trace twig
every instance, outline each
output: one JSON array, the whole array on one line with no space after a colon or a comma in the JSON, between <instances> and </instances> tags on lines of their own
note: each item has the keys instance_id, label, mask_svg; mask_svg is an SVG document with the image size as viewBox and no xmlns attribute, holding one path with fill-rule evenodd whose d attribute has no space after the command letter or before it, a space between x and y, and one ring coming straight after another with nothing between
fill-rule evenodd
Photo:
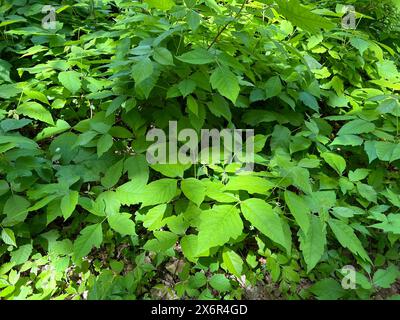
<instances>
[{"instance_id":1,"label":"twig","mask_svg":"<svg viewBox=\"0 0 400 320\"><path fill-rule=\"evenodd\" d=\"M218 39L221 34L223 33L233 20L230 20L225 24L215 37L209 46L208 46L207 50L209 50L214 44ZM237 13L234 18L234 20L238 18L238 17L241 13L245 6L247 2L247 0L244 0L242 5Z\"/></svg>"}]
</instances>

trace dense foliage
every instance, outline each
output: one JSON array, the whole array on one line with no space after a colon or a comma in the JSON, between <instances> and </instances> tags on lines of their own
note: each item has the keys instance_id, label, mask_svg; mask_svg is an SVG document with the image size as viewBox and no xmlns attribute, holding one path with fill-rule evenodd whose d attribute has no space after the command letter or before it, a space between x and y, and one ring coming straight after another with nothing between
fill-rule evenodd
<instances>
[{"instance_id":1,"label":"dense foliage","mask_svg":"<svg viewBox=\"0 0 400 320\"><path fill-rule=\"evenodd\" d=\"M9 0L0 2L0 295L2 299L321 299L399 299L400 196L399 89L400 23L396 1L333 1L263 0L142 0L68 0L50 3L44 0ZM255 128L255 172L238 174L236 164L192 165L147 164L145 156L148 145L145 135L151 127L167 129L169 120L177 120L179 128ZM357 30L343 29L341 23L346 3L356 6ZM56 6L56 30L42 28L43 5ZM356 271L354 289L341 286L350 269Z\"/></svg>"}]
</instances>

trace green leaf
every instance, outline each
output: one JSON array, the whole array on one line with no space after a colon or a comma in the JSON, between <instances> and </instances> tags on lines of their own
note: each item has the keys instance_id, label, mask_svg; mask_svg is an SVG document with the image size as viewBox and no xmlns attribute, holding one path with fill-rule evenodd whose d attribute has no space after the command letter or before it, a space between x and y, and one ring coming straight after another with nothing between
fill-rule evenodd
<instances>
[{"instance_id":1,"label":"green leaf","mask_svg":"<svg viewBox=\"0 0 400 320\"><path fill-rule=\"evenodd\" d=\"M279 125L275 125L272 135L270 146L271 146L271 150L275 151L277 149L281 148L285 150L288 150L289 148L291 136L291 132L290 131L287 127ZM282 166L285 167L287 166Z\"/></svg>"},{"instance_id":2,"label":"green leaf","mask_svg":"<svg viewBox=\"0 0 400 320\"><path fill-rule=\"evenodd\" d=\"M291 154L295 153L299 151L307 150L311 145L311 141L308 139L301 136L294 136L296 137L292 137L292 140L289 147L290 148L290 152Z\"/></svg>"},{"instance_id":3,"label":"green leaf","mask_svg":"<svg viewBox=\"0 0 400 320\"><path fill-rule=\"evenodd\" d=\"M153 70L153 65L152 61L148 58L142 58L141 60L132 67L132 75L134 80L137 85L141 83L152 75L154 68Z\"/></svg>"},{"instance_id":4,"label":"green leaf","mask_svg":"<svg viewBox=\"0 0 400 320\"><path fill-rule=\"evenodd\" d=\"M212 96L212 101L207 103L207 107L208 106L211 113L218 117L224 117L227 121L231 122L232 116L232 114L229 105L225 99L224 99L221 95L217 94Z\"/></svg>"},{"instance_id":5,"label":"green leaf","mask_svg":"<svg viewBox=\"0 0 400 320\"><path fill-rule=\"evenodd\" d=\"M348 134L350 135L343 135L335 138L335 140L329 145L332 146L338 145L347 146L361 146L364 140L358 136Z\"/></svg>"},{"instance_id":6,"label":"green leaf","mask_svg":"<svg viewBox=\"0 0 400 320\"><path fill-rule=\"evenodd\" d=\"M232 101L232 103L235 103L239 94L240 90L239 82L237 78L228 68L224 67L219 67L214 70L210 78L210 82L213 89L217 89L220 94L225 97Z\"/></svg>"},{"instance_id":7,"label":"green leaf","mask_svg":"<svg viewBox=\"0 0 400 320\"><path fill-rule=\"evenodd\" d=\"M344 89L344 84L340 77L336 76L334 76L331 81L332 86L338 96L343 95Z\"/></svg>"},{"instance_id":8,"label":"green leaf","mask_svg":"<svg viewBox=\"0 0 400 320\"><path fill-rule=\"evenodd\" d=\"M209 282L211 286L211 287L220 292L227 292L231 290L231 285L229 280L222 274L215 274L210 278Z\"/></svg>"},{"instance_id":9,"label":"green leaf","mask_svg":"<svg viewBox=\"0 0 400 320\"><path fill-rule=\"evenodd\" d=\"M334 153L329 152L325 152L321 154L321 157L341 176L346 168L346 162L344 158Z\"/></svg>"},{"instance_id":10,"label":"green leaf","mask_svg":"<svg viewBox=\"0 0 400 320\"><path fill-rule=\"evenodd\" d=\"M326 239L326 231L323 223L319 217L315 216L311 216L311 222L309 227L306 232L300 232L300 247L305 261L307 265L307 274L317 265L325 251Z\"/></svg>"},{"instance_id":11,"label":"green leaf","mask_svg":"<svg viewBox=\"0 0 400 320\"><path fill-rule=\"evenodd\" d=\"M318 281L310 289L311 292L316 295L318 300L337 300L345 295L345 291L338 282L333 279L329 278Z\"/></svg>"},{"instance_id":12,"label":"green leaf","mask_svg":"<svg viewBox=\"0 0 400 320\"><path fill-rule=\"evenodd\" d=\"M319 111L319 105L315 97L309 93L304 91L299 94L299 98L304 104L306 106L317 112Z\"/></svg>"},{"instance_id":13,"label":"green leaf","mask_svg":"<svg viewBox=\"0 0 400 320\"><path fill-rule=\"evenodd\" d=\"M399 73L395 64L394 61L388 60L378 61L377 64L378 72L381 77L388 80L396 81L399 77Z\"/></svg>"},{"instance_id":14,"label":"green leaf","mask_svg":"<svg viewBox=\"0 0 400 320\"><path fill-rule=\"evenodd\" d=\"M49 105L49 102L46 96L42 93L37 91L31 90L27 89L29 90L24 90L24 94L28 96L29 98L37 100L48 105Z\"/></svg>"},{"instance_id":15,"label":"green leaf","mask_svg":"<svg viewBox=\"0 0 400 320\"><path fill-rule=\"evenodd\" d=\"M119 180L122 174L123 170L124 163L123 159L113 165L109 168L107 170L104 176L101 180L101 184L106 188L108 189L114 186Z\"/></svg>"},{"instance_id":16,"label":"green leaf","mask_svg":"<svg viewBox=\"0 0 400 320\"><path fill-rule=\"evenodd\" d=\"M61 241L50 241L50 239L48 237L49 243L49 252L50 254L61 255L70 255L73 250L73 244L71 240L67 239L65 239Z\"/></svg>"},{"instance_id":17,"label":"green leaf","mask_svg":"<svg viewBox=\"0 0 400 320\"><path fill-rule=\"evenodd\" d=\"M268 80L265 84L265 88L266 94L265 99L269 99L273 97L277 96L281 93L282 89L282 84L279 76L275 76L268 79Z\"/></svg>"},{"instance_id":18,"label":"green leaf","mask_svg":"<svg viewBox=\"0 0 400 320\"><path fill-rule=\"evenodd\" d=\"M193 178L189 178L181 181L181 188L184 194L187 198L193 202L198 206L203 202L206 194L206 188L200 180Z\"/></svg>"},{"instance_id":19,"label":"green leaf","mask_svg":"<svg viewBox=\"0 0 400 320\"><path fill-rule=\"evenodd\" d=\"M102 226L101 223L99 223L92 225L88 226L81 230L80 234L77 238L74 243L74 248L73 253L76 260L79 260L89 254L93 247L99 248L103 240Z\"/></svg>"},{"instance_id":20,"label":"green leaf","mask_svg":"<svg viewBox=\"0 0 400 320\"><path fill-rule=\"evenodd\" d=\"M98 157L100 157L112 147L113 143L113 139L111 135L107 133L102 136L101 136L97 142L97 153Z\"/></svg>"},{"instance_id":21,"label":"green leaf","mask_svg":"<svg viewBox=\"0 0 400 320\"><path fill-rule=\"evenodd\" d=\"M347 123L339 130L338 135L355 135L363 133L367 133L371 132L375 130L375 126L372 122L364 120L359 119L355 120L354 120Z\"/></svg>"},{"instance_id":22,"label":"green leaf","mask_svg":"<svg viewBox=\"0 0 400 320\"><path fill-rule=\"evenodd\" d=\"M316 14L311 12L308 8L302 6L298 0L277 0L276 2L278 3L280 12L294 25L299 27L304 30L314 33L320 32L321 29L329 30L335 27L335 24L329 20Z\"/></svg>"},{"instance_id":23,"label":"green leaf","mask_svg":"<svg viewBox=\"0 0 400 320\"><path fill-rule=\"evenodd\" d=\"M350 181L355 182L357 182L363 180L369 176L370 170L366 169L357 169L354 171L350 171L349 173L349 177Z\"/></svg>"},{"instance_id":24,"label":"green leaf","mask_svg":"<svg viewBox=\"0 0 400 320\"><path fill-rule=\"evenodd\" d=\"M8 182L4 180L0 180L0 196L4 195L5 194L9 191L10 188Z\"/></svg>"},{"instance_id":25,"label":"green leaf","mask_svg":"<svg viewBox=\"0 0 400 320\"><path fill-rule=\"evenodd\" d=\"M241 203L241 209L245 218L256 228L273 241L282 246L286 251L289 256L291 252L291 231L287 222L276 213L271 206L264 201L263 200L254 198L246 200Z\"/></svg>"},{"instance_id":26,"label":"green leaf","mask_svg":"<svg viewBox=\"0 0 400 320\"><path fill-rule=\"evenodd\" d=\"M19 18L2 21L0 24L0 28L1 27L15 23L19 22L23 22L27 20L26 19L21 17L17 17Z\"/></svg>"},{"instance_id":27,"label":"green leaf","mask_svg":"<svg viewBox=\"0 0 400 320\"><path fill-rule=\"evenodd\" d=\"M224 186L224 191L231 191L244 190L251 194L268 194L268 191L274 187L274 184L266 179L261 177L245 175L235 176L231 177L228 183Z\"/></svg>"},{"instance_id":28,"label":"green leaf","mask_svg":"<svg viewBox=\"0 0 400 320\"><path fill-rule=\"evenodd\" d=\"M112 215L118 213L120 209L121 204L116 193L116 192L108 190L109 191L105 191L98 195L96 199L94 207L92 207L92 213L102 216L107 215Z\"/></svg>"},{"instance_id":29,"label":"green leaf","mask_svg":"<svg viewBox=\"0 0 400 320\"><path fill-rule=\"evenodd\" d=\"M127 182L117 188L115 192L117 198L120 204L125 205L130 205L139 204L141 200L141 195L142 195L145 184L144 184L137 180L133 180L128 182Z\"/></svg>"},{"instance_id":30,"label":"green leaf","mask_svg":"<svg viewBox=\"0 0 400 320\"><path fill-rule=\"evenodd\" d=\"M189 64L193 64L197 65L206 64L213 62L215 60L213 56L205 49L201 48L197 48L193 50L185 53L177 58L181 61Z\"/></svg>"},{"instance_id":31,"label":"green leaf","mask_svg":"<svg viewBox=\"0 0 400 320\"><path fill-rule=\"evenodd\" d=\"M366 50L370 47L370 42L366 41L363 39L356 37L351 37L350 42L350 44L354 47L359 50L361 56L363 55Z\"/></svg>"},{"instance_id":32,"label":"green leaf","mask_svg":"<svg viewBox=\"0 0 400 320\"><path fill-rule=\"evenodd\" d=\"M400 214L389 214L383 222L375 224L371 226L376 228L381 229L388 233L391 232L397 235L400 235Z\"/></svg>"},{"instance_id":33,"label":"green leaf","mask_svg":"<svg viewBox=\"0 0 400 320\"><path fill-rule=\"evenodd\" d=\"M400 273L398 269L399 268L394 265L389 266L386 270L382 269L377 270L374 275L373 280L373 284L378 287L388 289L393 285L396 280L396 279L400 277Z\"/></svg>"},{"instance_id":34,"label":"green leaf","mask_svg":"<svg viewBox=\"0 0 400 320\"><path fill-rule=\"evenodd\" d=\"M178 85L178 87L183 97L185 97L194 92L194 91L196 87L196 83L194 80L188 79L184 79L186 80L182 80Z\"/></svg>"},{"instance_id":35,"label":"green leaf","mask_svg":"<svg viewBox=\"0 0 400 320\"><path fill-rule=\"evenodd\" d=\"M112 100L112 101L108 107L106 113L106 117L113 113L120 108L122 104L126 101L126 96L122 95L121 95Z\"/></svg>"},{"instance_id":36,"label":"green leaf","mask_svg":"<svg viewBox=\"0 0 400 320\"><path fill-rule=\"evenodd\" d=\"M105 216L109 209L111 209L110 206L106 206L104 202L103 201L104 197L99 197L94 201L85 197L80 197L79 202L79 204L82 208L91 213L98 216ZM119 211L119 206L118 209Z\"/></svg>"},{"instance_id":37,"label":"green leaf","mask_svg":"<svg viewBox=\"0 0 400 320\"><path fill-rule=\"evenodd\" d=\"M225 248L222 254L223 262L227 270L232 274L239 278L241 277L243 268L243 259L236 253L232 250L228 249Z\"/></svg>"},{"instance_id":38,"label":"green leaf","mask_svg":"<svg viewBox=\"0 0 400 320\"><path fill-rule=\"evenodd\" d=\"M371 202L377 203L377 193L373 187L369 185L358 182L357 185L357 190L361 196L370 201Z\"/></svg>"},{"instance_id":39,"label":"green leaf","mask_svg":"<svg viewBox=\"0 0 400 320\"><path fill-rule=\"evenodd\" d=\"M49 127L45 128L40 132L39 132L35 138L35 141L39 141L47 138L61 133L69 129L70 129L70 125L65 121L61 119L58 119L54 127Z\"/></svg>"},{"instance_id":40,"label":"green leaf","mask_svg":"<svg viewBox=\"0 0 400 320\"><path fill-rule=\"evenodd\" d=\"M217 13L220 14L221 12L221 8L220 8L215 0L205 0L205 4L212 9Z\"/></svg>"},{"instance_id":41,"label":"green leaf","mask_svg":"<svg viewBox=\"0 0 400 320\"><path fill-rule=\"evenodd\" d=\"M357 207L352 206L350 207L336 207L332 208L333 214L340 217L349 218L353 217L355 215L360 214L364 214L364 210L361 209Z\"/></svg>"},{"instance_id":42,"label":"green leaf","mask_svg":"<svg viewBox=\"0 0 400 320\"><path fill-rule=\"evenodd\" d=\"M393 191L394 190L386 189L386 191L381 193L392 203L392 204L398 208L400 208L400 194Z\"/></svg>"},{"instance_id":43,"label":"green leaf","mask_svg":"<svg viewBox=\"0 0 400 320\"><path fill-rule=\"evenodd\" d=\"M149 4L150 7L158 9L163 11L167 11L171 9L171 8L175 6L175 2L172 0L145 0L145 2Z\"/></svg>"},{"instance_id":44,"label":"green leaf","mask_svg":"<svg viewBox=\"0 0 400 320\"><path fill-rule=\"evenodd\" d=\"M64 218L64 220L67 220L71 215L75 209L76 205L77 205L79 197L79 192L77 191L70 190L61 200L60 206L61 212Z\"/></svg>"},{"instance_id":45,"label":"green leaf","mask_svg":"<svg viewBox=\"0 0 400 320\"><path fill-rule=\"evenodd\" d=\"M308 194L312 193L312 187L310 181L310 175L308 170L304 168L298 167L294 167L292 168L291 168L287 175L287 176L293 180L293 185L300 189L301 190L305 193Z\"/></svg>"},{"instance_id":46,"label":"green leaf","mask_svg":"<svg viewBox=\"0 0 400 320\"><path fill-rule=\"evenodd\" d=\"M23 197L18 195L11 195L7 200L3 208L3 213L7 217L1 222L5 226L12 226L16 224L25 220L28 214L28 209L31 203Z\"/></svg>"},{"instance_id":47,"label":"green leaf","mask_svg":"<svg viewBox=\"0 0 400 320\"><path fill-rule=\"evenodd\" d=\"M233 194L231 193L224 192L222 191L224 186L222 183L214 182L207 179L203 179L202 181L206 186L206 196L219 202L224 203L229 203L238 202L239 198Z\"/></svg>"},{"instance_id":48,"label":"green leaf","mask_svg":"<svg viewBox=\"0 0 400 320\"><path fill-rule=\"evenodd\" d=\"M377 160L376 148L376 146L375 148L377 142L375 141L366 141L364 145L365 152L367 153L369 159L369 163L372 163L376 158Z\"/></svg>"},{"instance_id":49,"label":"green leaf","mask_svg":"<svg viewBox=\"0 0 400 320\"><path fill-rule=\"evenodd\" d=\"M232 239L236 239L242 234L243 224L238 211L234 206L228 205L215 205L213 208L202 212L199 218L199 226L197 253L200 254L213 247L224 245Z\"/></svg>"},{"instance_id":50,"label":"green leaf","mask_svg":"<svg viewBox=\"0 0 400 320\"><path fill-rule=\"evenodd\" d=\"M308 205L310 206L312 212L319 212L319 213L327 211L331 208L335 206L336 202L336 193L333 191L316 191L309 195L307 198Z\"/></svg>"},{"instance_id":51,"label":"green leaf","mask_svg":"<svg viewBox=\"0 0 400 320\"><path fill-rule=\"evenodd\" d=\"M391 160L393 151L395 147L395 144L389 142L385 142L379 141L381 142L375 142L375 144L374 145L376 154L379 159L380 160L385 161L389 161Z\"/></svg>"},{"instance_id":52,"label":"green leaf","mask_svg":"<svg viewBox=\"0 0 400 320\"><path fill-rule=\"evenodd\" d=\"M132 138L133 136L132 132L125 128L120 126L115 126L111 128L108 133L113 137L115 138L126 139Z\"/></svg>"},{"instance_id":53,"label":"green leaf","mask_svg":"<svg viewBox=\"0 0 400 320\"><path fill-rule=\"evenodd\" d=\"M191 288L196 289L203 287L207 282L207 278L203 272L196 272L194 275L189 278L189 282L188 283Z\"/></svg>"},{"instance_id":54,"label":"green leaf","mask_svg":"<svg viewBox=\"0 0 400 320\"><path fill-rule=\"evenodd\" d=\"M363 274L359 272L356 272L356 283L358 286L359 284L361 288L368 290L372 289L372 286L369 278L368 278Z\"/></svg>"},{"instance_id":55,"label":"green leaf","mask_svg":"<svg viewBox=\"0 0 400 320\"><path fill-rule=\"evenodd\" d=\"M387 113L397 116L399 116L400 106L400 104L398 100L396 99L390 98L380 102L378 109L377 107L377 110L382 114L389 114Z\"/></svg>"},{"instance_id":56,"label":"green leaf","mask_svg":"<svg viewBox=\"0 0 400 320\"><path fill-rule=\"evenodd\" d=\"M15 265L19 265L25 263L31 255L33 248L32 244L27 244L21 246L16 250L10 253L11 257L10 263L11 262L15 264Z\"/></svg>"},{"instance_id":57,"label":"green leaf","mask_svg":"<svg viewBox=\"0 0 400 320\"><path fill-rule=\"evenodd\" d=\"M26 126L32 123L32 120L23 118L25 119L6 119L0 122L0 125L2 129L6 132L17 130Z\"/></svg>"},{"instance_id":58,"label":"green leaf","mask_svg":"<svg viewBox=\"0 0 400 320\"><path fill-rule=\"evenodd\" d=\"M97 132L90 130L88 131L83 132L85 133L80 134L78 138L72 146L72 148L74 148L78 146L83 146L91 142L98 134Z\"/></svg>"},{"instance_id":59,"label":"green leaf","mask_svg":"<svg viewBox=\"0 0 400 320\"><path fill-rule=\"evenodd\" d=\"M9 76L10 76L10 69L12 66L11 64L4 60L0 59L0 82L12 82Z\"/></svg>"},{"instance_id":60,"label":"green leaf","mask_svg":"<svg viewBox=\"0 0 400 320\"><path fill-rule=\"evenodd\" d=\"M140 198L143 207L148 206L161 204L170 202L175 196L177 192L177 181L173 179L161 179L148 184L144 189L142 194L141 192Z\"/></svg>"},{"instance_id":61,"label":"green leaf","mask_svg":"<svg viewBox=\"0 0 400 320\"><path fill-rule=\"evenodd\" d=\"M183 177L185 171L191 167L193 165L190 163L184 164L178 163L174 164L170 164L166 163L168 164L155 164L151 165L151 168L159 172L164 176L172 178L179 177Z\"/></svg>"},{"instance_id":62,"label":"green leaf","mask_svg":"<svg viewBox=\"0 0 400 320\"><path fill-rule=\"evenodd\" d=\"M379 160L391 162L395 161L400 159L400 144L392 143L388 142L378 141L379 142L375 142L374 147L375 145L376 154L379 159Z\"/></svg>"},{"instance_id":63,"label":"green leaf","mask_svg":"<svg viewBox=\"0 0 400 320\"><path fill-rule=\"evenodd\" d=\"M1 233L1 237L5 244L10 245L17 247L16 242L15 236L13 231L12 230L8 228L4 228Z\"/></svg>"},{"instance_id":64,"label":"green leaf","mask_svg":"<svg viewBox=\"0 0 400 320\"><path fill-rule=\"evenodd\" d=\"M75 71L65 71L59 73L58 78L62 85L73 94L77 93L81 88L81 84L80 73L79 73Z\"/></svg>"},{"instance_id":65,"label":"green leaf","mask_svg":"<svg viewBox=\"0 0 400 320\"><path fill-rule=\"evenodd\" d=\"M186 16L187 22L192 31L196 31L199 26L201 21L201 17L200 16L196 11L192 10L190 10Z\"/></svg>"},{"instance_id":66,"label":"green leaf","mask_svg":"<svg viewBox=\"0 0 400 320\"><path fill-rule=\"evenodd\" d=\"M366 261L372 263L367 253L363 247L360 241L357 237L352 228L343 222L339 220L335 219L329 219L328 222L330 227L335 235L337 239L344 248L348 248L353 254L357 255Z\"/></svg>"},{"instance_id":67,"label":"green leaf","mask_svg":"<svg viewBox=\"0 0 400 320\"><path fill-rule=\"evenodd\" d=\"M139 83L135 83L135 89L138 96L142 99L148 99L153 89L156 85L157 81L159 77L159 72L157 71L153 72L148 78L146 74L139 75L141 74L137 74L135 75L139 77L146 76L146 79L145 79Z\"/></svg>"},{"instance_id":68,"label":"green leaf","mask_svg":"<svg viewBox=\"0 0 400 320\"><path fill-rule=\"evenodd\" d=\"M111 228L119 233L124 236L127 235L134 235L136 234L135 229L135 224L133 220L131 220L131 214L127 213L115 213L117 214L110 215L107 217L108 221Z\"/></svg>"},{"instance_id":69,"label":"green leaf","mask_svg":"<svg viewBox=\"0 0 400 320\"><path fill-rule=\"evenodd\" d=\"M170 51L166 48L161 47L157 47L154 51L153 56L154 60L160 64L163 65L174 65L173 61L173 57Z\"/></svg>"},{"instance_id":70,"label":"green leaf","mask_svg":"<svg viewBox=\"0 0 400 320\"><path fill-rule=\"evenodd\" d=\"M190 261L196 263L198 259L199 256L209 256L209 251L208 249L203 252L199 254L198 251L198 238L196 235L190 234L192 235L186 235L181 238L180 243L184 257Z\"/></svg>"},{"instance_id":71,"label":"green leaf","mask_svg":"<svg viewBox=\"0 0 400 320\"><path fill-rule=\"evenodd\" d=\"M17 111L19 113L31 118L47 123L54 126L54 122L51 114L48 110L38 103L29 101L29 102L22 103L22 104L18 106Z\"/></svg>"},{"instance_id":72,"label":"green leaf","mask_svg":"<svg viewBox=\"0 0 400 320\"><path fill-rule=\"evenodd\" d=\"M187 98L187 106L190 111L197 116L198 116L198 110L199 108L197 102L193 97L194 96L189 95Z\"/></svg>"},{"instance_id":73,"label":"green leaf","mask_svg":"<svg viewBox=\"0 0 400 320\"><path fill-rule=\"evenodd\" d=\"M292 192L286 190L284 195L285 197L285 201L296 221L299 226L303 232L307 234L308 229L310 224L310 209L307 203L303 197L299 196Z\"/></svg>"},{"instance_id":74,"label":"green leaf","mask_svg":"<svg viewBox=\"0 0 400 320\"><path fill-rule=\"evenodd\" d=\"M124 165L124 172L127 171L128 173L128 177L129 179L133 179L137 185L142 185L143 187L147 184L149 177L149 169L147 161L145 156L138 154L140 155L135 155L130 157L125 160Z\"/></svg>"},{"instance_id":75,"label":"green leaf","mask_svg":"<svg viewBox=\"0 0 400 320\"><path fill-rule=\"evenodd\" d=\"M163 253L174 246L178 238L178 236L171 232L163 231L154 231L154 234L156 239L152 239L146 242L146 244L142 247L146 250L152 251L160 253Z\"/></svg>"},{"instance_id":76,"label":"green leaf","mask_svg":"<svg viewBox=\"0 0 400 320\"><path fill-rule=\"evenodd\" d=\"M4 85L0 85L0 98L7 99L17 96L22 90L14 84L6 84Z\"/></svg>"},{"instance_id":77,"label":"green leaf","mask_svg":"<svg viewBox=\"0 0 400 320\"><path fill-rule=\"evenodd\" d=\"M266 142L268 138L266 135L262 135L258 134L253 137L249 138L248 142L249 141L251 141L254 145L254 153L258 153L262 151L264 149Z\"/></svg>"},{"instance_id":78,"label":"green leaf","mask_svg":"<svg viewBox=\"0 0 400 320\"><path fill-rule=\"evenodd\" d=\"M143 226L147 229L151 231L153 231L160 228L164 225L165 225L165 221L163 224L163 220L164 214L167 208L167 204L162 204L152 208L148 211L144 217L143 222Z\"/></svg>"}]
</instances>

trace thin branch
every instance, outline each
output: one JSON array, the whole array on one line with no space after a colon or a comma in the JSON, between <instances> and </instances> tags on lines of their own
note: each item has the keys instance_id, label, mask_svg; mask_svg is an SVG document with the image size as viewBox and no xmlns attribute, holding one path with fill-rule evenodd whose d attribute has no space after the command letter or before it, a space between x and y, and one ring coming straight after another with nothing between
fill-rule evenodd
<instances>
[{"instance_id":1,"label":"thin branch","mask_svg":"<svg viewBox=\"0 0 400 320\"><path fill-rule=\"evenodd\" d=\"M244 0L242 5L241 6L239 10L235 16L233 20L228 21L222 28L215 37L211 43L208 47L207 50L209 50L214 44L218 39L219 37L226 29L232 22L233 21L237 19L241 13L245 6L247 2L247 0Z\"/></svg>"}]
</instances>

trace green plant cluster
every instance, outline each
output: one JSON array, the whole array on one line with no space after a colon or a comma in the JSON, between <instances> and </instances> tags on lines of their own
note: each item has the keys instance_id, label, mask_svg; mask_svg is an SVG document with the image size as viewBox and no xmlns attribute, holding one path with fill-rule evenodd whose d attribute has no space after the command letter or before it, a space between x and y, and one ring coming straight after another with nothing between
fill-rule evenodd
<instances>
[{"instance_id":1,"label":"green plant cluster","mask_svg":"<svg viewBox=\"0 0 400 320\"><path fill-rule=\"evenodd\" d=\"M400 196L399 171L400 160L399 47L394 40L382 39L367 27L351 30L341 28L342 5L324 7L324 1L271 0L142 0L66 0L52 3L56 8L56 30L42 28L44 0L6 0L0 4L0 299L399 299ZM146 141L146 132L155 127L168 130L169 121L177 121L179 129L254 128L255 171L237 174L238 164L147 164L145 153L151 142ZM349 275L346 266L352 266L356 277L351 289L343 286ZM363 20L376 22L371 11Z\"/></svg>"}]
</instances>

